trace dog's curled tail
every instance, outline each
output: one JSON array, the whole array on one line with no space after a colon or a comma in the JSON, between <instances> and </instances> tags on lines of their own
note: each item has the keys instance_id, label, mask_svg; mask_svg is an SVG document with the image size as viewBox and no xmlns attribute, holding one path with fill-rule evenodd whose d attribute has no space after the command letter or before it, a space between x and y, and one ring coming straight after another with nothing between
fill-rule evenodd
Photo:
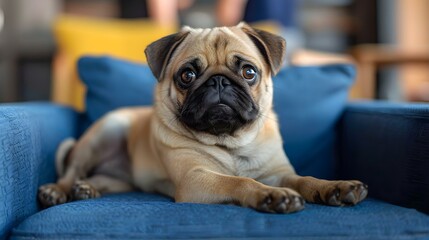
<instances>
[{"instance_id":1,"label":"dog's curled tail","mask_svg":"<svg viewBox=\"0 0 429 240\"><path fill-rule=\"evenodd\" d=\"M57 175L58 177L62 177L65 173L65 171L67 167L70 155L71 152L77 141L73 138L67 138L61 143L56 152L55 166L56 168Z\"/></svg>"}]
</instances>

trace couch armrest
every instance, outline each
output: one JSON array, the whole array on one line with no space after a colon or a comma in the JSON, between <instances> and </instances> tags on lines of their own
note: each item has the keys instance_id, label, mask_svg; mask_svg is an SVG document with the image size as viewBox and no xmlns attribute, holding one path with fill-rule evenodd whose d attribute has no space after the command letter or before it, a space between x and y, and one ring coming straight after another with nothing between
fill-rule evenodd
<instances>
[{"instance_id":1,"label":"couch armrest","mask_svg":"<svg viewBox=\"0 0 429 240\"><path fill-rule=\"evenodd\" d=\"M79 129L81 116L72 109L49 103L24 103L20 104L4 104L0 105L0 239L4 239L7 235L9 230L21 221L38 210L38 206L36 196L38 186L44 183L54 181L55 177L54 162L55 151L58 145L64 138L71 137L76 137L79 133Z\"/></svg>"},{"instance_id":2,"label":"couch armrest","mask_svg":"<svg viewBox=\"0 0 429 240\"><path fill-rule=\"evenodd\" d=\"M429 214L429 104L421 104L374 102L358 102L349 104L346 108L340 127L340 161L339 166L341 177L346 178L359 179L368 184L370 196L384 200L391 203L407 207L412 207Z\"/></svg>"}]
</instances>

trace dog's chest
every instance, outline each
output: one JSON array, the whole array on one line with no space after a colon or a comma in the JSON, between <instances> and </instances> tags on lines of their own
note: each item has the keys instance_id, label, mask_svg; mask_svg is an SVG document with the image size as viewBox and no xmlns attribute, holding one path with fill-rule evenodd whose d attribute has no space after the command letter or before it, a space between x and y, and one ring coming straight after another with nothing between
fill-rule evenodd
<instances>
[{"instance_id":1,"label":"dog's chest","mask_svg":"<svg viewBox=\"0 0 429 240\"><path fill-rule=\"evenodd\" d=\"M253 178L257 178L263 174L265 170L263 165L266 165L267 160L267 156L262 153L264 152L259 152L252 149L239 149L241 150L231 151L231 166L233 167L233 171L234 175Z\"/></svg>"}]
</instances>

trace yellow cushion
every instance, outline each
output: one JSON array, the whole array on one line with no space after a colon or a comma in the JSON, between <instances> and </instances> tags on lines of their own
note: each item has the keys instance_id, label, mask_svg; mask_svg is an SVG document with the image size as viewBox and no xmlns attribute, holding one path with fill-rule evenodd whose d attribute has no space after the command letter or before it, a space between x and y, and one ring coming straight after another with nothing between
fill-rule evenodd
<instances>
[{"instance_id":1,"label":"yellow cushion","mask_svg":"<svg viewBox=\"0 0 429 240\"><path fill-rule=\"evenodd\" d=\"M84 88L78 79L76 72L76 61L83 55L109 55L137 62L144 63L146 62L144 50L148 44L164 36L172 33L176 31L177 27L161 27L147 20L96 19L92 18L64 15L58 18L54 25L54 33L57 43L58 53L54 62L53 85L53 100L60 103L73 106L81 111L84 107L83 101L84 97Z\"/></svg>"}]
</instances>

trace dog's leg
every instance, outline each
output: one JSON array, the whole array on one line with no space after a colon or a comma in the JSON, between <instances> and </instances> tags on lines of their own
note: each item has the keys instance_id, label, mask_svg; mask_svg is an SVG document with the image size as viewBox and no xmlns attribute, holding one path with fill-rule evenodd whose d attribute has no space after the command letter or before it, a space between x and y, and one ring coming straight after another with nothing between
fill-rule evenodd
<instances>
[{"instance_id":1,"label":"dog's leg","mask_svg":"<svg viewBox=\"0 0 429 240\"><path fill-rule=\"evenodd\" d=\"M220 174L202 167L197 167L187 172L177 185L175 198L177 202L213 203L238 203L243 206L250 207L263 212L282 213L289 213L298 211L304 209L304 199L295 191L289 188L273 187L262 184L250 178L232 176Z\"/></svg>"},{"instance_id":2,"label":"dog's leg","mask_svg":"<svg viewBox=\"0 0 429 240\"><path fill-rule=\"evenodd\" d=\"M354 205L365 199L368 194L368 186L357 180L343 181L331 181L309 177L303 177L296 174L293 170L290 165L285 165L279 166L269 173L256 180L271 186L291 188L298 192L307 202L330 205L335 206Z\"/></svg>"},{"instance_id":3,"label":"dog's leg","mask_svg":"<svg viewBox=\"0 0 429 240\"><path fill-rule=\"evenodd\" d=\"M368 186L357 180L343 181L331 181L319 179L312 177L304 177L296 175L283 175L280 186L292 188L298 192L304 197L306 201L314 203L325 204L334 206L355 205L365 199L368 193Z\"/></svg>"},{"instance_id":4,"label":"dog's leg","mask_svg":"<svg viewBox=\"0 0 429 240\"><path fill-rule=\"evenodd\" d=\"M299 176L295 171L281 147L280 146L278 152L274 152L274 157L271 161L272 165L263 175L256 179L258 181L271 186L291 188L298 192L307 202L323 204L335 206L354 205L365 199L368 193L368 186L357 180L343 181L331 181L319 179L312 177L307 177Z\"/></svg>"},{"instance_id":5,"label":"dog's leg","mask_svg":"<svg viewBox=\"0 0 429 240\"><path fill-rule=\"evenodd\" d=\"M101 196L102 194L111 193L128 192L134 190L133 186L129 183L125 181L108 176L104 175L95 175L83 180L77 180L72 187L71 192L71 196L73 200L80 200L94 198Z\"/></svg>"},{"instance_id":6,"label":"dog's leg","mask_svg":"<svg viewBox=\"0 0 429 240\"><path fill-rule=\"evenodd\" d=\"M272 186L291 188L298 192L307 202L337 206L350 205L354 205L362 201L368 195L368 186L357 180L343 181L331 181L319 179L312 177L303 177L296 174L291 166L283 164L274 168L265 175L256 180Z\"/></svg>"},{"instance_id":7,"label":"dog's leg","mask_svg":"<svg viewBox=\"0 0 429 240\"><path fill-rule=\"evenodd\" d=\"M97 166L103 159L115 157L114 155L123 154L126 135L129 126L129 120L126 115L115 112L108 115L93 125L74 146L69 155L68 163L63 176L62 175L56 184L47 184L40 187L38 196L41 203L44 207L47 207L63 203L71 199L70 194L73 184L78 180L86 178L89 172Z\"/></svg>"}]
</instances>

